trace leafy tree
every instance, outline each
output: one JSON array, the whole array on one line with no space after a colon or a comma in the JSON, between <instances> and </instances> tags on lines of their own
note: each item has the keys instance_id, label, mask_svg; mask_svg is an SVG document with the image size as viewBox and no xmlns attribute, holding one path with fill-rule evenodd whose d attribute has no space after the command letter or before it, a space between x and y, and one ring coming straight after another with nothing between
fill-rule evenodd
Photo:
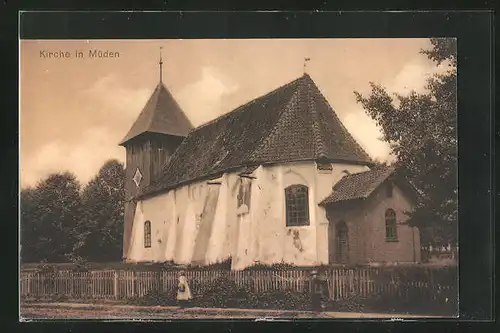
<instances>
[{"instance_id":1,"label":"leafy tree","mask_svg":"<svg viewBox=\"0 0 500 333\"><path fill-rule=\"evenodd\" d=\"M355 91L357 101L363 106L367 113L382 129L384 141L389 143L397 159L396 163L402 172L422 193L422 198L413 211L408 213L410 224L418 226L422 232L422 241L437 244L456 242L457 230L457 135L456 70L456 39L431 39L432 48L420 51L438 64L447 63L448 69L445 73L435 75L428 80L425 93L412 92L406 96L396 94L390 95L384 87L371 82L371 93L366 97Z\"/></svg>"},{"instance_id":2,"label":"leafy tree","mask_svg":"<svg viewBox=\"0 0 500 333\"><path fill-rule=\"evenodd\" d=\"M23 190L21 194L21 238L23 246L22 261L65 262L73 247L75 236L75 229L81 213L80 196L80 185L73 174L66 172L52 174L37 184L36 188Z\"/></svg>"},{"instance_id":3,"label":"leafy tree","mask_svg":"<svg viewBox=\"0 0 500 333\"><path fill-rule=\"evenodd\" d=\"M21 190L20 197L20 231L21 253L21 260L24 262L32 262L39 261L40 259L36 250L36 245L38 241L36 226L33 219L34 212L36 208L35 199L35 189L30 187L25 189Z\"/></svg>"},{"instance_id":4,"label":"leafy tree","mask_svg":"<svg viewBox=\"0 0 500 333\"><path fill-rule=\"evenodd\" d=\"M74 255L88 261L101 262L121 260L122 248L124 204L125 194L124 190L125 178L125 173L123 164L116 160L110 160L103 165L96 176L87 184L82 193L82 203L84 210L82 217L78 226L78 236L74 248Z\"/></svg>"}]
</instances>

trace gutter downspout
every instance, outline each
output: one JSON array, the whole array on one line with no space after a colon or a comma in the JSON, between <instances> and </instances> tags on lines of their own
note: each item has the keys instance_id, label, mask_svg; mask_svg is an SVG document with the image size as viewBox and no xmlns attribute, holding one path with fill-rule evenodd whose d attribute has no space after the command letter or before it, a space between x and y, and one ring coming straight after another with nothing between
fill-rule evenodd
<instances>
[{"instance_id":1,"label":"gutter downspout","mask_svg":"<svg viewBox=\"0 0 500 333\"><path fill-rule=\"evenodd\" d=\"M413 262L416 263L416 259L415 242L415 229L416 228L412 227L412 235L413 251Z\"/></svg>"},{"instance_id":2,"label":"gutter downspout","mask_svg":"<svg viewBox=\"0 0 500 333\"><path fill-rule=\"evenodd\" d=\"M363 229L362 236L361 240L362 239L364 240L363 245L363 260L364 262L368 262L367 257L367 244L368 242L366 241L367 229L369 224L368 219L368 214L365 210L364 219Z\"/></svg>"}]
</instances>

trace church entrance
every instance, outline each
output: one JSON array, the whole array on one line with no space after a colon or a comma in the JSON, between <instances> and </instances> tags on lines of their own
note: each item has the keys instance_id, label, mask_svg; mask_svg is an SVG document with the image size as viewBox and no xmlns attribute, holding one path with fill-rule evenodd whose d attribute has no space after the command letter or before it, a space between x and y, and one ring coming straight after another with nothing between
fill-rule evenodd
<instances>
[{"instance_id":1,"label":"church entrance","mask_svg":"<svg viewBox=\"0 0 500 333\"><path fill-rule=\"evenodd\" d=\"M336 224L335 232L336 230L336 263L348 263L348 251L349 247L348 240L348 229L345 221L341 221Z\"/></svg>"}]
</instances>

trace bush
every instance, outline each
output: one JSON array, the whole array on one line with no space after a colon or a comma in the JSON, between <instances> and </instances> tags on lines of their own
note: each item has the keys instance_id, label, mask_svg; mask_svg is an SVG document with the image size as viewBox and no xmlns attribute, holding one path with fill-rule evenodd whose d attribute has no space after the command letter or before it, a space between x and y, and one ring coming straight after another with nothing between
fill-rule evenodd
<instances>
[{"instance_id":1,"label":"bush","mask_svg":"<svg viewBox=\"0 0 500 333\"><path fill-rule=\"evenodd\" d=\"M163 292L159 292L158 289L154 289L149 292L143 296L138 296L130 298L127 301L128 304L136 305L151 306L157 306L155 305L164 306L170 306L178 304L176 299L177 293L177 288L171 288L171 289Z\"/></svg>"},{"instance_id":2,"label":"bush","mask_svg":"<svg viewBox=\"0 0 500 333\"><path fill-rule=\"evenodd\" d=\"M312 302L311 295L307 290L301 293L288 289L283 290L268 290L264 292L257 295L257 304L255 304L255 307L262 308L267 308L285 310L310 310Z\"/></svg>"},{"instance_id":3,"label":"bush","mask_svg":"<svg viewBox=\"0 0 500 333\"><path fill-rule=\"evenodd\" d=\"M327 303L327 309L331 311L344 312L366 312L367 298L363 296L356 293L350 293L346 298L338 300L332 300Z\"/></svg>"},{"instance_id":4,"label":"bush","mask_svg":"<svg viewBox=\"0 0 500 333\"><path fill-rule=\"evenodd\" d=\"M186 266L185 267L186 270L190 270L193 269L206 271L217 270L231 270L232 262L232 258L230 257L225 260L216 262L209 265L196 265L190 264Z\"/></svg>"},{"instance_id":5,"label":"bush","mask_svg":"<svg viewBox=\"0 0 500 333\"><path fill-rule=\"evenodd\" d=\"M442 315L451 316L456 315L457 309L457 303L456 299L452 300L448 299L441 302L431 301L425 298L411 297L407 299L398 298L386 293L378 293L367 297L355 293L351 293L344 299L332 301L328 302L327 308L329 311L348 312L359 312L390 313L408 313Z\"/></svg>"},{"instance_id":6,"label":"bush","mask_svg":"<svg viewBox=\"0 0 500 333\"><path fill-rule=\"evenodd\" d=\"M194 305L202 307L217 307L224 308L228 307L237 308L272 309L305 310L310 308L311 302L311 297L309 292L298 293L291 290L269 290L259 293L254 292L250 287L239 287L225 276L214 280L202 293L193 300Z\"/></svg>"},{"instance_id":7,"label":"bush","mask_svg":"<svg viewBox=\"0 0 500 333\"><path fill-rule=\"evenodd\" d=\"M238 307L242 305L241 300L249 295L248 289L244 288L238 288L237 285L226 276L222 276L212 281L200 295L197 295L193 301L197 306L206 307Z\"/></svg>"},{"instance_id":8,"label":"bush","mask_svg":"<svg viewBox=\"0 0 500 333\"><path fill-rule=\"evenodd\" d=\"M283 262L279 262L281 263L277 263L270 265L263 264L257 263L252 266L247 267L243 270L247 271L258 270L267 270L280 271L289 270L297 268L297 266Z\"/></svg>"},{"instance_id":9,"label":"bush","mask_svg":"<svg viewBox=\"0 0 500 333\"><path fill-rule=\"evenodd\" d=\"M55 294L51 296L51 301L59 302L68 301L69 297L67 295L61 294Z\"/></svg>"}]
</instances>

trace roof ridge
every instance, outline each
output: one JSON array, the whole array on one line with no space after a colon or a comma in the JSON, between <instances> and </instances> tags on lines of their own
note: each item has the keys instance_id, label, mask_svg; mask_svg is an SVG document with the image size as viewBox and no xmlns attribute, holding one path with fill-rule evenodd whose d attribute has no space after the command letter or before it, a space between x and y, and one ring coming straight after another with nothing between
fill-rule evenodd
<instances>
[{"instance_id":1,"label":"roof ridge","mask_svg":"<svg viewBox=\"0 0 500 333\"><path fill-rule=\"evenodd\" d=\"M157 89L162 90L166 91L165 92L180 112L185 118L189 124L192 130L193 126L191 122L191 121L178 102L175 98L171 91L169 90L167 86L164 82L160 82L157 87ZM158 104L160 96L161 91L159 91L157 95L156 107ZM152 115L150 126L153 122L155 114Z\"/></svg>"},{"instance_id":2,"label":"roof ridge","mask_svg":"<svg viewBox=\"0 0 500 333\"><path fill-rule=\"evenodd\" d=\"M379 169L380 168L375 168L374 171L382 171L384 176L382 179L382 182L386 180L389 176L389 175L393 173L395 169L390 167L391 166L383 166ZM369 188L368 193L369 196L377 187L372 184ZM381 175L378 175L378 177L381 177ZM389 171L391 172L388 172ZM385 174L386 173L388 174Z\"/></svg>"},{"instance_id":3,"label":"roof ridge","mask_svg":"<svg viewBox=\"0 0 500 333\"><path fill-rule=\"evenodd\" d=\"M254 159L257 152L262 151L266 146L272 139L277 130L277 129L282 123L282 119L291 113L286 111L292 108L288 107L292 104L300 102L298 100L297 102L299 92L297 90L293 92L293 93L288 101L285 105L285 110L279 117L274 126L269 133L252 152L250 156L251 159Z\"/></svg>"},{"instance_id":4,"label":"roof ridge","mask_svg":"<svg viewBox=\"0 0 500 333\"><path fill-rule=\"evenodd\" d=\"M159 83L154 90L152 96L150 97L154 97L153 96L157 99L154 102L156 108L159 98L160 91L163 87L164 89L163 82L160 81ZM147 124L147 128L150 128L153 123L154 118L154 113L152 113L150 118Z\"/></svg>"},{"instance_id":5,"label":"roof ridge","mask_svg":"<svg viewBox=\"0 0 500 333\"><path fill-rule=\"evenodd\" d=\"M385 170L395 169L396 168L392 165L383 165L381 166L377 166L368 170L350 174L345 176L339 180L335 186L341 182L339 181L345 180L349 178L355 178L361 176L362 176L367 173L379 171L386 169Z\"/></svg>"},{"instance_id":6,"label":"roof ridge","mask_svg":"<svg viewBox=\"0 0 500 333\"><path fill-rule=\"evenodd\" d=\"M368 172L378 171L381 170L394 168L394 166L392 165L377 165L372 168L368 170L355 173L352 173L351 176L354 175L362 174Z\"/></svg>"},{"instance_id":7,"label":"roof ridge","mask_svg":"<svg viewBox=\"0 0 500 333\"><path fill-rule=\"evenodd\" d=\"M310 111L313 118L312 126L312 130L314 141L316 145L315 149L316 157L320 159L327 156L326 148L324 143L322 137L320 130L320 123L318 111L316 105L314 98L312 98L311 93L311 85L316 86L315 82L307 75L308 80L304 80L304 84L307 84L306 88L305 86L306 92L307 106Z\"/></svg>"},{"instance_id":8,"label":"roof ridge","mask_svg":"<svg viewBox=\"0 0 500 333\"><path fill-rule=\"evenodd\" d=\"M397 168L393 165L381 165L369 170L356 173L341 178L333 187L331 193L320 202L320 205L347 200L359 199L366 198L372 194L380 185L388 179L390 175L394 173Z\"/></svg>"},{"instance_id":9,"label":"roof ridge","mask_svg":"<svg viewBox=\"0 0 500 333\"><path fill-rule=\"evenodd\" d=\"M245 110L248 106L256 103L275 94L283 89L291 86L299 82L299 81L305 77L302 76L286 83L265 94L255 98L239 106L234 109L215 118L205 123L200 125L197 127L192 129L192 132L207 126L214 123L223 118L227 116L233 115L235 113L239 111Z\"/></svg>"},{"instance_id":10,"label":"roof ridge","mask_svg":"<svg viewBox=\"0 0 500 333\"><path fill-rule=\"evenodd\" d=\"M222 115L202 125L192 129L192 130L189 134L193 133L203 128L208 125L213 124L227 116L234 115L238 111L245 110L246 107L258 101L269 97L285 88L290 87L298 82L305 77L303 76L299 78L289 82L270 92L237 108L232 111ZM288 112L283 112L279 117L275 125L266 138L259 143L250 156L251 159L255 157L255 152L259 151L268 142L275 131L276 127L280 124L282 117ZM180 149L176 149L169 160L162 167L162 173L166 172L170 165L170 161L173 161L175 156L180 152ZM287 108L296 95L298 90L295 90L286 104ZM181 144L181 147L185 142L184 140Z\"/></svg>"},{"instance_id":11,"label":"roof ridge","mask_svg":"<svg viewBox=\"0 0 500 333\"><path fill-rule=\"evenodd\" d=\"M257 101L269 97L274 93L276 93L283 88L288 87L292 85L303 77L296 79L287 83L276 89L256 99L246 103L229 112L219 116L213 119L206 123L194 128L190 131L188 135L197 131L211 124L213 124L222 119L228 116L234 115L238 111L244 110L247 106L252 104ZM169 160L162 166L161 171L163 174L167 169L170 161L174 160L173 158L180 149L176 149ZM267 139L267 137L260 146L255 149L254 152L261 147L261 146ZM268 138L272 134L272 130Z\"/></svg>"},{"instance_id":12,"label":"roof ridge","mask_svg":"<svg viewBox=\"0 0 500 333\"><path fill-rule=\"evenodd\" d=\"M118 144L122 146L131 140L145 133L159 133L169 135L181 136L185 137L193 127L191 122L172 94L163 82L159 82L155 87L146 102L141 111L123 139Z\"/></svg>"},{"instance_id":13,"label":"roof ridge","mask_svg":"<svg viewBox=\"0 0 500 333\"><path fill-rule=\"evenodd\" d=\"M335 110L330 104L317 85L316 86L315 84L316 88L315 90L317 95L321 98L333 115L335 119L340 125L342 129L345 133L347 136L351 137L353 142L362 153L367 157L369 161L373 161L371 157L360 144L352 135L350 131L347 129L342 121L339 117Z\"/></svg>"},{"instance_id":14,"label":"roof ridge","mask_svg":"<svg viewBox=\"0 0 500 333\"><path fill-rule=\"evenodd\" d=\"M134 127L137 126L137 122L139 118L147 113L146 107L152 102L152 100L155 96L158 85L157 86L152 92L146 101L141 111L132 125L129 129L125 136L121 139L120 144L123 144L131 139L133 139L128 137L133 131ZM149 119L147 123L149 128L152 117Z\"/></svg>"},{"instance_id":15,"label":"roof ridge","mask_svg":"<svg viewBox=\"0 0 500 333\"><path fill-rule=\"evenodd\" d=\"M370 165L368 156L346 129L309 75L304 75L248 102L196 128L191 128L186 137L162 168L162 176L145 192L172 188L204 177L214 172L224 172L237 166L319 160L324 153L328 159L340 163ZM366 178L377 178L384 173L379 172L367 173ZM228 150L231 155L219 162L224 154L224 150ZM357 176L347 182L356 181ZM224 140L216 139L220 135ZM216 161L218 165L214 168Z\"/></svg>"}]
</instances>

